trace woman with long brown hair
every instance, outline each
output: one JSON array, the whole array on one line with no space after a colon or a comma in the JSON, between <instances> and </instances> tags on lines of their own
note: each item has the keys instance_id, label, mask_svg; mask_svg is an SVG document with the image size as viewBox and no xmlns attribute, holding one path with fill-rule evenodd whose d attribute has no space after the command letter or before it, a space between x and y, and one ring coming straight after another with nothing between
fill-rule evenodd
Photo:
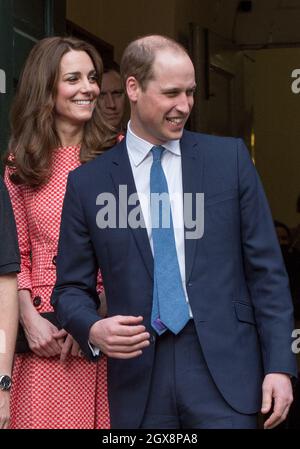
<instances>
[{"instance_id":1,"label":"woman with long brown hair","mask_svg":"<svg viewBox=\"0 0 300 449\"><path fill-rule=\"evenodd\" d=\"M50 297L56 278L55 263L62 205L69 171L100 154L116 142L117 136L103 123L99 106L99 95L103 68L100 56L90 44L71 38L52 37L44 39L35 45L29 55L19 82L11 113L11 132L5 177L10 194L16 219L21 257L21 272L18 277L20 308L20 318L30 350L16 356L12 384L11 428L109 428L106 382L106 359L102 358L98 364L92 364L80 356L79 346L51 317L51 313L46 316L43 312L51 312ZM97 292L101 291L100 281Z\"/></svg>"}]
</instances>

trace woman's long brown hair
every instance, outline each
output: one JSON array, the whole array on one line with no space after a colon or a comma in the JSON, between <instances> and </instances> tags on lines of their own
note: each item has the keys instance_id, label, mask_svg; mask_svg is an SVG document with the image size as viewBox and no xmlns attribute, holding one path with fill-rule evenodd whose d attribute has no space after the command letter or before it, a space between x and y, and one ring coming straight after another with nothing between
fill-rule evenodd
<instances>
[{"instance_id":1,"label":"woman's long brown hair","mask_svg":"<svg viewBox=\"0 0 300 449\"><path fill-rule=\"evenodd\" d=\"M13 168L10 179L16 184L24 184L34 187L40 186L48 181L51 171L52 151L62 145L55 130L55 101L60 69L60 63L63 55L72 50L86 52L92 60L96 71L98 85L101 86L101 82L103 70L103 64L101 58L95 48L87 42L69 37L50 37L39 41L32 49L26 61L18 86L11 110L11 133L6 164ZM84 133L80 153L80 159L82 163L92 159L116 143L116 133L102 120L98 99L92 117L84 126Z\"/></svg>"}]
</instances>

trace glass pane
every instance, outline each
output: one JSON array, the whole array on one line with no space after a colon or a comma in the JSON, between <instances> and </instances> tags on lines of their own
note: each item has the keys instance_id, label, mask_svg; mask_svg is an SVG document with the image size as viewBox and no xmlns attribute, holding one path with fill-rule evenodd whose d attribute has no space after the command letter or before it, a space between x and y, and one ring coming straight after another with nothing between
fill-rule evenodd
<instances>
[{"instance_id":1,"label":"glass pane","mask_svg":"<svg viewBox=\"0 0 300 449\"><path fill-rule=\"evenodd\" d=\"M38 39L42 38L44 33L44 0L13 0L14 22L14 27L20 29L25 33L27 33Z\"/></svg>"}]
</instances>

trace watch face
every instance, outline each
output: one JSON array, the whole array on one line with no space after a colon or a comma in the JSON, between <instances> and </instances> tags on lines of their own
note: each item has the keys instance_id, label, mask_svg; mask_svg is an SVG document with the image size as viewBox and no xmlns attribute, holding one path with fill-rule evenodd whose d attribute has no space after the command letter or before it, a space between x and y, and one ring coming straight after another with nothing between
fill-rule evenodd
<instances>
[{"instance_id":1,"label":"watch face","mask_svg":"<svg viewBox=\"0 0 300 449\"><path fill-rule=\"evenodd\" d=\"M9 390L11 386L11 378L7 375L3 375L5 376L0 377L0 389L3 390Z\"/></svg>"}]
</instances>

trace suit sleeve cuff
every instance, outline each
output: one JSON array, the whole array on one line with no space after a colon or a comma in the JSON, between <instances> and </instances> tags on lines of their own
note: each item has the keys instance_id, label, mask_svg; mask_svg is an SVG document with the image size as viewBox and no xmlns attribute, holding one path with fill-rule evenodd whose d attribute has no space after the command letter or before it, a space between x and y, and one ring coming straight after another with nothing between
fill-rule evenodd
<instances>
[{"instance_id":1,"label":"suit sleeve cuff","mask_svg":"<svg viewBox=\"0 0 300 449\"><path fill-rule=\"evenodd\" d=\"M88 340L88 345L91 351L93 356L95 357L99 357L101 354L101 352L99 348L95 346L91 343Z\"/></svg>"}]
</instances>

